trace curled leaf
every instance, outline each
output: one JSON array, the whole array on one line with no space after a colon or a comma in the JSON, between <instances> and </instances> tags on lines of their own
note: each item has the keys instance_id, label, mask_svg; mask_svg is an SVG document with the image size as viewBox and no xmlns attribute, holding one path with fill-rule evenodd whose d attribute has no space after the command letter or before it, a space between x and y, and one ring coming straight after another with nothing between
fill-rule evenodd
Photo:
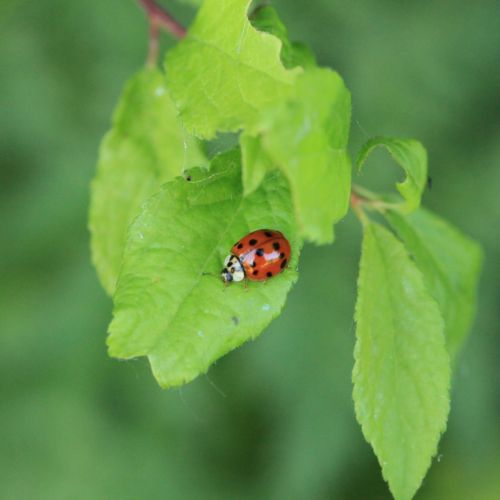
<instances>
[{"instance_id":1,"label":"curled leaf","mask_svg":"<svg viewBox=\"0 0 500 500\"><path fill-rule=\"evenodd\" d=\"M396 184L397 189L402 196L404 200L400 205L399 209L405 213L409 213L417 209L420 205L422 194L427 182L427 154L425 149L420 142L412 139L405 139L385 137L375 137L367 142L359 152L356 163L359 171L362 168L372 150L378 147L385 147L389 153L398 164L405 172L406 176L405 180Z\"/></svg>"}]
</instances>

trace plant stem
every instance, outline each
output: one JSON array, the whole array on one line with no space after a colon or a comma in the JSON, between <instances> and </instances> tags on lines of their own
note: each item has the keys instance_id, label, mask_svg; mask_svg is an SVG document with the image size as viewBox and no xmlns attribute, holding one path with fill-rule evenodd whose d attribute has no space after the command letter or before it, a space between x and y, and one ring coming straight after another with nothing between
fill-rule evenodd
<instances>
[{"instance_id":1,"label":"plant stem","mask_svg":"<svg viewBox=\"0 0 500 500\"><path fill-rule=\"evenodd\" d=\"M357 194L360 198L367 200L374 200L378 199L377 195L374 193L363 187L356 184L352 184L352 189L353 193Z\"/></svg>"},{"instance_id":2,"label":"plant stem","mask_svg":"<svg viewBox=\"0 0 500 500\"><path fill-rule=\"evenodd\" d=\"M150 20L149 46L148 48L147 65L150 66L155 66L158 59L159 45L159 25L156 17L151 17Z\"/></svg>"},{"instance_id":3,"label":"plant stem","mask_svg":"<svg viewBox=\"0 0 500 500\"><path fill-rule=\"evenodd\" d=\"M380 200L377 194L363 187L353 183L351 194L351 201L353 195L358 202L358 203L371 210L376 210L383 213L384 211L392 209L397 209L399 203Z\"/></svg>"},{"instance_id":4,"label":"plant stem","mask_svg":"<svg viewBox=\"0 0 500 500\"><path fill-rule=\"evenodd\" d=\"M186 29L179 23L162 7L154 0L139 0L140 5L144 8L148 16L150 24L149 46L148 51L147 63L150 67L155 65L158 57L159 41L159 32L161 28L176 38L181 40L186 34Z\"/></svg>"},{"instance_id":5,"label":"plant stem","mask_svg":"<svg viewBox=\"0 0 500 500\"><path fill-rule=\"evenodd\" d=\"M179 22L175 20L169 12L162 7L154 0L138 0L147 13L150 18L156 18L159 26L178 39L182 39L186 34L186 30Z\"/></svg>"},{"instance_id":6,"label":"plant stem","mask_svg":"<svg viewBox=\"0 0 500 500\"><path fill-rule=\"evenodd\" d=\"M357 195L351 190L351 196L350 200L351 206L355 214L362 224L363 226L369 223L369 220L365 213L363 209L363 199Z\"/></svg>"}]
</instances>

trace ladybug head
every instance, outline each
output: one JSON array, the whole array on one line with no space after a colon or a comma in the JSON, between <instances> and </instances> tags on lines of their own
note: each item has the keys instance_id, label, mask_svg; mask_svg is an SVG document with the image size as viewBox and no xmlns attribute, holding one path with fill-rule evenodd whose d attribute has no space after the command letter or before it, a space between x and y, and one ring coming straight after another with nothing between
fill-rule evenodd
<instances>
[{"instance_id":1,"label":"ladybug head","mask_svg":"<svg viewBox=\"0 0 500 500\"><path fill-rule=\"evenodd\" d=\"M242 281L245 277L245 273L242 265L239 259L234 255L230 254L224 261L224 267L221 273L221 277L224 283L229 283L233 281L237 282Z\"/></svg>"}]
</instances>

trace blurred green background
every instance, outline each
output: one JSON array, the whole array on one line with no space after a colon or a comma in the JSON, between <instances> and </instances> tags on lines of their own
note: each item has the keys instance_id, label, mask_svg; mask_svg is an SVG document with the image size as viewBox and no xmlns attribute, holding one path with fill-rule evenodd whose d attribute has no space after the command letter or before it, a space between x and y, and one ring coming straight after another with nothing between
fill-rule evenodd
<instances>
[{"instance_id":1,"label":"blurred green background","mask_svg":"<svg viewBox=\"0 0 500 500\"><path fill-rule=\"evenodd\" d=\"M305 248L301 262L301 278L290 296L285 311L258 340L225 357L203 377L183 388L165 392L158 388L144 359L122 363L107 357L104 341L112 304L101 289L90 263L86 224L90 180L94 171L98 146L125 80L145 62L148 23L134 0L85 1L41 0L36 2L4 0L0 3L0 149L1 167L0 190L0 340L0 497L7 499L369 499L390 498L373 454L354 419L350 379L354 338L353 312L361 230L351 215L338 226L335 246ZM383 134L416 137L428 147L433 186L424 203L484 244L486 260L480 288L478 318L455 371L450 425L417 499L492 500L500 498L500 397L499 393L500 327L500 136L499 7L497 1L393 1L275 0L275 4L294 38L313 47L321 64L338 69L353 93L352 152L370 135ZM397 175L382 154L367 165L367 179L376 175L385 183ZM187 24L194 12L189 6L163 1Z\"/></svg>"}]
</instances>

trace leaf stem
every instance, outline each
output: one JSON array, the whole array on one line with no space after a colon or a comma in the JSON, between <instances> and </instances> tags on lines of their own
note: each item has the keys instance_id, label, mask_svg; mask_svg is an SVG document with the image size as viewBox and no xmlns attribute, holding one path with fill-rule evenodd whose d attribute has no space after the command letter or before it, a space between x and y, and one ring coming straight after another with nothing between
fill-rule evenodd
<instances>
[{"instance_id":1,"label":"leaf stem","mask_svg":"<svg viewBox=\"0 0 500 500\"><path fill-rule=\"evenodd\" d=\"M364 201L362 197L358 196L353 190L351 193L350 203L353 210L355 214L362 224L364 226L369 223L369 220L363 209L363 205Z\"/></svg>"},{"instance_id":2,"label":"leaf stem","mask_svg":"<svg viewBox=\"0 0 500 500\"><path fill-rule=\"evenodd\" d=\"M152 67L156 65L158 59L159 47L159 26L158 21L156 17L150 17L150 24L149 43L147 61L147 65Z\"/></svg>"},{"instance_id":3,"label":"leaf stem","mask_svg":"<svg viewBox=\"0 0 500 500\"><path fill-rule=\"evenodd\" d=\"M357 184L353 184L352 187L352 191L356 194L361 198L367 200L374 200L378 199L377 195L371 191Z\"/></svg>"},{"instance_id":4,"label":"leaf stem","mask_svg":"<svg viewBox=\"0 0 500 500\"><path fill-rule=\"evenodd\" d=\"M367 208L372 210L376 210L383 213L387 210L396 209L398 208L399 203L393 203L382 200L379 197L379 195L363 187L353 183L352 188L352 195L357 199L359 204L361 204ZM351 202L352 205L352 199Z\"/></svg>"},{"instance_id":5,"label":"leaf stem","mask_svg":"<svg viewBox=\"0 0 500 500\"><path fill-rule=\"evenodd\" d=\"M169 12L162 7L154 0L139 0L140 5L144 8L148 16L150 25L149 44L147 62L147 66L154 66L157 62L159 46L159 36L160 28L164 30L179 40L183 38L186 34L186 30L179 22L175 20Z\"/></svg>"}]
</instances>

